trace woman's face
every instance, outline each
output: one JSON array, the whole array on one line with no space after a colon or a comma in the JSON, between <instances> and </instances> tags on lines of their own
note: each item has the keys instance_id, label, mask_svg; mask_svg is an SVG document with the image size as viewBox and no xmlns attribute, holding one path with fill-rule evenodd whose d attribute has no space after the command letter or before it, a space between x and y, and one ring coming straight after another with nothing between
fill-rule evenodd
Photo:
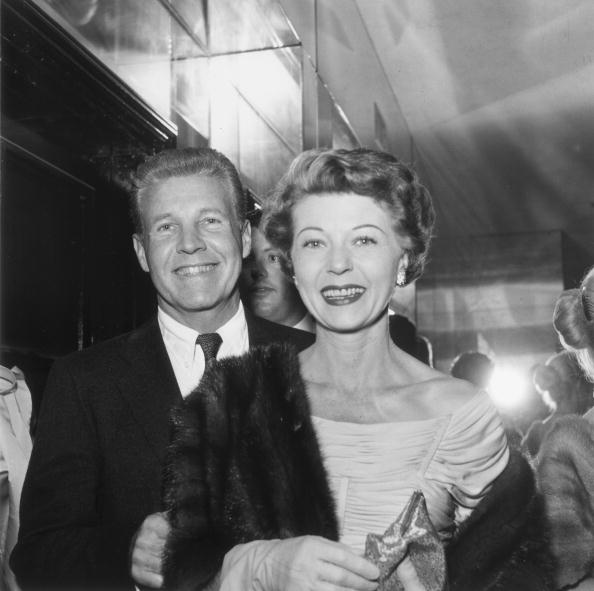
<instances>
[{"instance_id":1,"label":"woman's face","mask_svg":"<svg viewBox=\"0 0 594 591\"><path fill-rule=\"evenodd\" d=\"M386 309L395 285L398 269L406 267L407 257L403 248L404 241L396 235L389 212L369 197L352 193L322 194L306 196L293 207L292 217L294 234L291 254L297 287L305 304L318 323L333 331L350 332L358 330L373 323Z\"/></svg>"}]
</instances>

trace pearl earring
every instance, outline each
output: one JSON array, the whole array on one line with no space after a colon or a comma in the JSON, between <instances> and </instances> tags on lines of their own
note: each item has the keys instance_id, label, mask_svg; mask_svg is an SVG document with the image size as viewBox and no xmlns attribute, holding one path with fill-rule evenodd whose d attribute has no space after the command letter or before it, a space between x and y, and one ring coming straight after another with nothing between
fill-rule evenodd
<instances>
[{"instance_id":1,"label":"pearl earring","mask_svg":"<svg viewBox=\"0 0 594 591\"><path fill-rule=\"evenodd\" d=\"M406 277L405 270L403 269L399 269L398 274L397 272L396 285L399 287L404 287L406 283Z\"/></svg>"}]
</instances>

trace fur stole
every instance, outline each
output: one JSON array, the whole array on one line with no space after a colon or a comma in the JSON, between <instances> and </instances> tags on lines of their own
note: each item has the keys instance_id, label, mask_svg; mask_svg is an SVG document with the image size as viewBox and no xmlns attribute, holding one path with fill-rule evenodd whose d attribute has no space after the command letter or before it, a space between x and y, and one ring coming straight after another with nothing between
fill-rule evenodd
<instances>
[{"instance_id":1,"label":"fur stole","mask_svg":"<svg viewBox=\"0 0 594 591\"><path fill-rule=\"evenodd\" d=\"M285 538L309 534L338 540L338 533L333 502L311 419L308 401L300 374L296 351L289 345L272 345L254 349L244 356L222 360L209 368L198 387L173 413L173 439L170 447L164 481L165 506L169 513L172 529L166 548L164 575L166 589L199 589L204 587L220 569L225 553L236 544L259 539Z\"/></svg>"},{"instance_id":2,"label":"fur stole","mask_svg":"<svg viewBox=\"0 0 594 591\"><path fill-rule=\"evenodd\" d=\"M575 584L585 577L594 576L594 425L584 418L575 414L556 418L542 442L536 459L538 481L544 500L547 523L550 529L551 547L555 565L555 577L558 588Z\"/></svg>"},{"instance_id":3,"label":"fur stole","mask_svg":"<svg viewBox=\"0 0 594 591\"><path fill-rule=\"evenodd\" d=\"M258 539L282 538L310 534L337 540L338 534L334 506L310 414L309 406L295 350L286 344L253 349L243 357L226 359L209 367L199 386L172 414L173 434L164 479L164 498L172 529L166 545L164 569L165 588L172 590L202 589L212 581L220 569L225 553L236 544ZM522 456L512 454L510 463L446 548L450 591L547 590L547 555L539 525L540 510L531 469Z\"/></svg>"},{"instance_id":4,"label":"fur stole","mask_svg":"<svg viewBox=\"0 0 594 591\"><path fill-rule=\"evenodd\" d=\"M460 526L446 548L447 569L451 591L544 591L553 590L551 560L544 525L542 499L536 490L534 473L526 459L517 451L511 448L509 464L494 482L489 492L470 515Z\"/></svg>"}]
</instances>

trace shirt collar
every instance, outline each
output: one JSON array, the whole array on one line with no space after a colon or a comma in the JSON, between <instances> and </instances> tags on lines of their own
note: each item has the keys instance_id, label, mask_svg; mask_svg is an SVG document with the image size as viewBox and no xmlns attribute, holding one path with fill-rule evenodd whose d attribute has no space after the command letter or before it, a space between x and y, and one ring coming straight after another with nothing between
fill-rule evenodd
<instances>
[{"instance_id":1,"label":"shirt collar","mask_svg":"<svg viewBox=\"0 0 594 591\"><path fill-rule=\"evenodd\" d=\"M176 320L159 307L158 312L158 322L164 339L184 361L191 362L194 358L196 346L196 339L200 333ZM216 358L240 355L246 352L249 346L247 326L243 305L240 300L236 313L223 325L215 331L222 337L222 343Z\"/></svg>"}]
</instances>

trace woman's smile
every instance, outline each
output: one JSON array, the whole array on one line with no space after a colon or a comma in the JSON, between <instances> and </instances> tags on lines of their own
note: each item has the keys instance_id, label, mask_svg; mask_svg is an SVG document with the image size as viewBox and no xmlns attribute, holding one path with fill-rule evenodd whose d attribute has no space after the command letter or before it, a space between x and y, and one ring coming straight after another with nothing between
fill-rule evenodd
<instances>
[{"instance_id":1,"label":"woman's smile","mask_svg":"<svg viewBox=\"0 0 594 591\"><path fill-rule=\"evenodd\" d=\"M358 285L344 285L342 286L329 286L322 289L321 293L327 304L334 306L341 306L351 304L360 299L367 289Z\"/></svg>"}]
</instances>

